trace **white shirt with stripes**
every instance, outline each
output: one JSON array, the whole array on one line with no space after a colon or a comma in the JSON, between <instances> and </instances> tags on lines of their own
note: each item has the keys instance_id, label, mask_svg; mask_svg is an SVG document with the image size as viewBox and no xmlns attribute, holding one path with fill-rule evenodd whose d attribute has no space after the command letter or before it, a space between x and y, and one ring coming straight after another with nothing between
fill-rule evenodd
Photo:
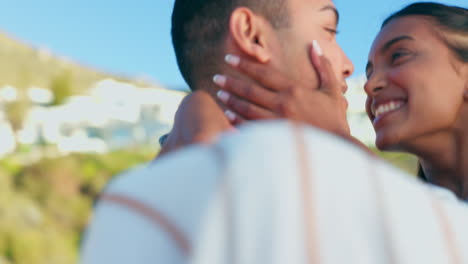
<instances>
[{"instance_id":1,"label":"white shirt with stripes","mask_svg":"<svg viewBox=\"0 0 468 264\"><path fill-rule=\"evenodd\" d=\"M148 166L123 174L109 185L98 204L94 217L85 237L81 258L82 264L173 263L215 264L228 263L256 264L261 263L412 263L468 263L468 206L460 202L448 191L428 186L343 140L313 128L277 121L246 126L237 133L223 137L217 144L209 146L194 146L167 156Z\"/></svg>"}]
</instances>

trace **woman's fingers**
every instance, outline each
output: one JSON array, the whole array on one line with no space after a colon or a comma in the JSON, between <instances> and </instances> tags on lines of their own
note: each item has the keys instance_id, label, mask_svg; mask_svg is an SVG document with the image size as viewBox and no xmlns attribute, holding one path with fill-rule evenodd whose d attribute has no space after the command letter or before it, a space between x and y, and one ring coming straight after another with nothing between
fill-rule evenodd
<instances>
[{"instance_id":1,"label":"woman's fingers","mask_svg":"<svg viewBox=\"0 0 468 264\"><path fill-rule=\"evenodd\" d=\"M227 63L240 71L249 77L254 80L259 84L267 89L274 91L280 91L288 88L288 82L282 78L282 74L280 74L270 66L265 65L260 63L256 63L244 58L241 59L239 56L229 54L225 56L226 63Z\"/></svg>"},{"instance_id":2,"label":"woman's fingers","mask_svg":"<svg viewBox=\"0 0 468 264\"><path fill-rule=\"evenodd\" d=\"M264 88L256 85L251 82L233 78L223 75L215 75L213 78L213 82L217 85L221 87L223 90L235 95L240 98L264 108L269 109L273 109L274 105L275 93ZM223 95L223 93L219 93L218 96Z\"/></svg>"},{"instance_id":3,"label":"woman's fingers","mask_svg":"<svg viewBox=\"0 0 468 264\"><path fill-rule=\"evenodd\" d=\"M230 110L226 110L224 113L226 117L233 126L236 127L240 125L241 125L247 121L244 118Z\"/></svg>"},{"instance_id":4,"label":"woman's fingers","mask_svg":"<svg viewBox=\"0 0 468 264\"><path fill-rule=\"evenodd\" d=\"M316 70L319 77L319 90L329 93L334 94L341 94L341 86L335 77L333 68L329 60L325 56L322 49L318 42L314 40L311 46L311 60Z\"/></svg>"},{"instance_id":5,"label":"woman's fingers","mask_svg":"<svg viewBox=\"0 0 468 264\"><path fill-rule=\"evenodd\" d=\"M318 79L318 83L319 85L318 89L321 89L321 87L324 82L325 75L324 70L321 64L321 57L323 56L323 52L321 48L316 40L314 40L310 46L310 58L316 72Z\"/></svg>"}]
</instances>

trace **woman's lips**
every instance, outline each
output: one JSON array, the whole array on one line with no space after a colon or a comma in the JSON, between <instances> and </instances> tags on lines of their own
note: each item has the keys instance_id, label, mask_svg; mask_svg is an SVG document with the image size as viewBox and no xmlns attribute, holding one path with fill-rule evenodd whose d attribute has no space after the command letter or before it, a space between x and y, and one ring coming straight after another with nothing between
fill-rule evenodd
<instances>
[{"instance_id":1,"label":"woman's lips","mask_svg":"<svg viewBox=\"0 0 468 264\"><path fill-rule=\"evenodd\" d=\"M407 101L405 100L400 99L396 100L391 100L387 101L384 103L377 104L370 110L372 110L372 114L374 118L373 122L374 124L385 116L400 109L406 105Z\"/></svg>"}]
</instances>

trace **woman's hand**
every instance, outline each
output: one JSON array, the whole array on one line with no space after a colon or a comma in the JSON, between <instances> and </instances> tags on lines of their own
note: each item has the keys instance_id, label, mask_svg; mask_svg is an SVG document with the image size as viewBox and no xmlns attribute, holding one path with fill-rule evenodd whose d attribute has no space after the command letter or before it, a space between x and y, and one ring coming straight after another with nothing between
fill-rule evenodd
<instances>
[{"instance_id":1,"label":"woman's hand","mask_svg":"<svg viewBox=\"0 0 468 264\"><path fill-rule=\"evenodd\" d=\"M329 60L324 56L318 44L315 40L311 46L310 58L319 78L318 87L313 87L309 84L289 80L282 73L267 66L231 55L226 55L226 62L234 68L249 77L256 82L237 79L229 76L215 75L213 81L223 89L218 92L219 98L229 110L225 113L229 120L234 124L242 123L246 120L273 119L280 119L285 118L300 122L306 123L343 136L349 136L350 132L346 117L347 102L343 95L346 88L344 84L336 78Z\"/></svg>"}]
</instances>

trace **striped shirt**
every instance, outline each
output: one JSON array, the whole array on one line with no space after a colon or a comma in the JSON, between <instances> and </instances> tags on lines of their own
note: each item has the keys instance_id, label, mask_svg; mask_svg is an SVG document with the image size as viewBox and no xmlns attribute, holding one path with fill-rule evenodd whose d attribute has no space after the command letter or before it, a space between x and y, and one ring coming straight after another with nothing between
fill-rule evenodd
<instances>
[{"instance_id":1,"label":"striped shirt","mask_svg":"<svg viewBox=\"0 0 468 264\"><path fill-rule=\"evenodd\" d=\"M339 138L315 129L278 121L251 125L241 129L239 133L222 138L219 143L211 146L194 146L166 156L149 166L124 174L109 186L98 204L94 218L88 230L82 252L81 264L116 263L190 263L199 264L240 263L244 264L273 263L468 263L468 252L463 245L468 245L468 208L448 193L424 184Z\"/></svg>"}]
</instances>

